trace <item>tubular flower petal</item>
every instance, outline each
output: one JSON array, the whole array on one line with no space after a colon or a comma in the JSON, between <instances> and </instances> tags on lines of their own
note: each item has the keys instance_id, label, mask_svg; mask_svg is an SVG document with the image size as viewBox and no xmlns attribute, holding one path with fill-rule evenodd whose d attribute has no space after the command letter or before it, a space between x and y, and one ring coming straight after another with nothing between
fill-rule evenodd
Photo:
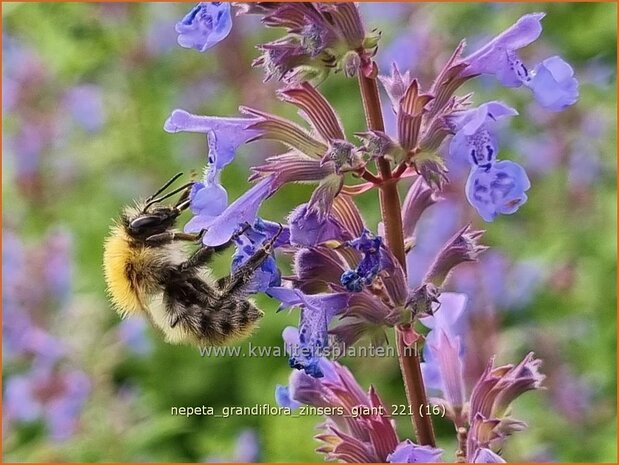
<instances>
[{"instance_id":1,"label":"tubular flower petal","mask_svg":"<svg viewBox=\"0 0 619 465\"><path fill-rule=\"evenodd\" d=\"M538 38L542 31L541 20L544 16L543 12L524 15L516 23L479 50L461 61L468 66L462 71L462 76L470 76L478 74L493 74L505 87L519 87L523 84L532 90L534 97L540 105L553 111L560 111L575 103L579 98L578 84L571 66L558 56L550 57L534 67L532 73L522 62L515 51L526 46Z\"/></svg>"},{"instance_id":2,"label":"tubular flower petal","mask_svg":"<svg viewBox=\"0 0 619 465\"><path fill-rule=\"evenodd\" d=\"M209 141L209 154L216 153L217 162L216 166L219 170L232 162L239 146L259 135L260 131L249 128L258 120L254 118L236 118L201 116L191 114L183 110L178 109L173 111L164 124L164 130L170 133L185 132L197 132L206 134Z\"/></svg>"},{"instance_id":3,"label":"tubular flower petal","mask_svg":"<svg viewBox=\"0 0 619 465\"><path fill-rule=\"evenodd\" d=\"M471 170L465 188L468 201L474 207L485 221L490 222L500 214L513 214L528 200L525 193L531 185L524 169L516 163L509 161L499 161L487 169L481 168L475 168Z\"/></svg>"},{"instance_id":4,"label":"tubular flower petal","mask_svg":"<svg viewBox=\"0 0 619 465\"><path fill-rule=\"evenodd\" d=\"M495 128L495 122L503 117L518 115L517 111L500 102L494 101L482 105L478 108L454 113L446 118L455 133L450 145L449 152L453 158L467 161L473 166L488 168L495 162L498 151L498 146Z\"/></svg>"},{"instance_id":5,"label":"tubular flower petal","mask_svg":"<svg viewBox=\"0 0 619 465\"><path fill-rule=\"evenodd\" d=\"M193 48L203 53L227 37L231 31L232 25L232 21L229 2L200 2L179 22L176 24L175 29L178 34L178 44L185 48Z\"/></svg>"},{"instance_id":6,"label":"tubular flower petal","mask_svg":"<svg viewBox=\"0 0 619 465\"><path fill-rule=\"evenodd\" d=\"M328 348L328 326L332 318L343 311L348 304L349 295L345 293L329 293L310 295L305 294L299 290L280 287L274 287L267 290L268 295L279 300L283 307L301 307L301 314L299 332L299 345L289 359L290 366L299 370L303 370L312 377L319 378L325 376L319 365L322 353Z\"/></svg>"}]
</instances>

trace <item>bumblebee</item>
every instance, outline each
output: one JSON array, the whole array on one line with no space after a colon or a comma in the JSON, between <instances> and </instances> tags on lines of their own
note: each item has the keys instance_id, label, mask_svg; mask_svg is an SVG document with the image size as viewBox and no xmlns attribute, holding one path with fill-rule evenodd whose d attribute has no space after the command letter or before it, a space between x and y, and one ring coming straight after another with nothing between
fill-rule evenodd
<instances>
[{"instance_id":1,"label":"bumblebee","mask_svg":"<svg viewBox=\"0 0 619 465\"><path fill-rule=\"evenodd\" d=\"M117 312L123 317L139 314L145 315L163 334L167 342L174 344L190 344L199 346L222 345L246 336L254 329L263 312L247 299L244 290L257 270L271 253L275 237L268 241L231 275L215 281L210 278L207 266L214 254L227 248L233 243L234 237L228 242L217 247L202 246L191 254L186 247L190 243L201 243L202 234L186 234L175 229L178 218L189 205L189 195L193 182L162 195L183 173L178 173L154 194L144 201L125 208L120 217L113 225L104 247L104 273L110 298ZM180 193L180 197L174 206L162 205L162 201Z\"/></svg>"}]
</instances>

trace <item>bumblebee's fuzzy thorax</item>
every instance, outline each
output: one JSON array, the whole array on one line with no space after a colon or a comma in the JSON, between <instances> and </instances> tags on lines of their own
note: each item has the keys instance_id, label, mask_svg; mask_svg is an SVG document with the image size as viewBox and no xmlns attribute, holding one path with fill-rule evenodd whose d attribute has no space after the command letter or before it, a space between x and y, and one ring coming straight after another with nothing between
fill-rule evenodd
<instances>
[{"instance_id":1,"label":"bumblebee's fuzzy thorax","mask_svg":"<svg viewBox=\"0 0 619 465\"><path fill-rule=\"evenodd\" d=\"M142 210L137 206L127 208L121 217L120 222L112 227L109 235L104 244L104 253L103 268L109 296L117 312L123 317L132 314L146 312L150 295L159 291L160 283L160 272L165 265L181 264L186 256L183 246L179 243L159 246L149 246L142 239L131 234L129 227L130 221Z\"/></svg>"}]
</instances>

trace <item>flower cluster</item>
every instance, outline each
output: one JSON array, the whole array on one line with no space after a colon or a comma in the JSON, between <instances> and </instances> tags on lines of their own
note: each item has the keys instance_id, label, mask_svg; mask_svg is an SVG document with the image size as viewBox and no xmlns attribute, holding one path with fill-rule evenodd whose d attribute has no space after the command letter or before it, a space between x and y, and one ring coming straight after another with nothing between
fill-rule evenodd
<instances>
[{"instance_id":1,"label":"flower cluster","mask_svg":"<svg viewBox=\"0 0 619 465\"><path fill-rule=\"evenodd\" d=\"M532 353L528 354L518 366L508 365L494 368L494 360L489 361L485 370L473 386L468 386L465 378L466 364L466 352L471 350L464 345L463 337L465 325L465 310L467 299L466 295L446 292L438 298L432 315L421 318L421 322L430 329L424 347L424 361L422 368L426 385L430 391L435 393L439 396L430 399L432 403L442 405L445 409L447 417L454 423L457 431L462 432L459 454L466 456L466 461L476 463L482 461L480 455L494 457L492 462L503 461L496 454L506 437L515 432L525 430L526 424L511 417L508 408L515 399L525 392L540 388L545 376L539 373L540 360L534 358Z\"/></svg>"},{"instance_id":2,"label":"flower cluster","mask_svg":"<svg viewBox=\"0 0 619 465\"><path fill-rule=\"evenodd\" d=\"M238 3L243 13L260 15L263 23L268 27L278 27L285 28L287 33L284 37L259 46L263 53L253 64L265 67L266 75L265 79L309 80L313 78L324 79L331 69L344 72L347 77L354 77L359 71L368 74L373 72L371 58L375 52L379 37L376 32L366 34L357 6L346 3L290 3L258 2L256 3Z\"/></svg>"},{"instance_id":3,"label":"flower cluster","mask_svg":"<svg viewBox=\"0 0 619 465\"><path fill-rule=\"evenodd\" d=\"M282 407L297 408L303 404L314 407L328 408L333 412L320 427L321 431L315 438L322 443L317 451L325 454L328 460L336 460L348 463L396 463L437 462L441 461L442 450L433 447L418 445L407 439L400 442L388 409L372 385L366 394L350 371L340 364L322 357L316 362L324 376L318 379L302 372L293 371L290 376L288 386L277 385L275 394L277 403ZM302 335L294 328L289 327L284 330L283 336L287 347L294 348L299 346Z\"/></svg>"},{"instance_id":4,"label":"flower cluster","mask_svg":"<svg viewBox=\"0 0 619 465\"><path fill-rule=\"evenodd\" d=\"M525 425L509 416L506 408L523 392L541 387L540 361L528 354L520 364L495 368L492 361L474 385L464 378L466 351L463 335L466 296L443 291L449 275L461 264L475 262L487 248L479 243L484 232L459 223L455 214L448 215L446 224L433 230L437 245L433 250L420 240L418 226L435 203L450 208L443 194L450 181L442 148L448 146L448 156L470 167L465 196L485 221L491 222L500 214L513 214L526 202L530 181L521 165L499 158L499 124L519 113L501 101L491 101L472 107L473 95L455 95L462 84L483 74L495 76L504 87L529 87L540 106L556 112L576 103L579 88L570 66L558 57L548 58L529 71L516 54L540 36L542 14L527 14L476 52L464 57L464 40L428 87L393 63L388 73L381 73L373 59L380 35L366 31L355 3L236 3L243 13L260 15L265 26L285 28L286 36L258 47L263 53L253 64L265 68L265 78L281 81L278 99L297 108L305 123L300 124L255 108L241 107L237 116L199 116L177 108L163 125L167 132L189 131L207 135L209 152L203 181L194 185L190 195L192 218L185 226L187 232L202 232L204 245L220 245L234 237L238 246L232 264L233 271L267 241L278 235L272 249L292 259L292 275L282 276L273 257L264 263L246 292L263 292L280 302L280 308L299 309L299 327L285 330L292 372L288 386L276 388L277 402L292 408L302 404L342 408L342 415L329 416L317 437L327 458L351 462L431 462L441 460L441 450L433 447L431 427L421 445L408 440L400 441L388 413L376 414L384 404L372 387L366 394L345 367L326 358L329 349L339 344L352 345L366 337L374 345L386 344L388 327L408 341L423 341L417 322L429 329L424 345L422 365L418 359L400 361L418 366L427 388L438 395L429 401L443 406L456 428L459 444L458 458L472 462L498 462L501 441ZM206 51L231 31L230 5L221 3L199 4L177 26L180 45ZM316 86L333 69L358 78L368 125L349 139L337 111ZM221 180L221 171L234 160L239 146L263 140L275 141L283 150L250 169L253 186L231 203ZM290 211L285 226L260 218L259 207L286 184L301 182L316 185L308 199ZM357 196L373 189L380 190L382 223L369 226L357 206ZM396 120L396 132L389 135L382 121L378 79L383 84ZM400 204L396 184L412 177L404 202ZM350 414L361 405L375 413L358 417ZM414 414L415 425L424 427Z\"/></svg>"}]
</instances>

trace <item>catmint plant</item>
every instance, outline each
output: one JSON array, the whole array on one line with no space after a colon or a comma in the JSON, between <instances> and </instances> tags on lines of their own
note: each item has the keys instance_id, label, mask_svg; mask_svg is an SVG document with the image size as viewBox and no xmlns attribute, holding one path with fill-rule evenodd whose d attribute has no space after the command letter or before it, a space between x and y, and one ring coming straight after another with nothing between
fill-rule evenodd
<instances>
[{"instance_id":1,"label":"catmint plant","mask_svg":"<svg viewBox=\"0 0 619 465\"><path fill-rule=\"evenodd\" d=\"M518 51L534 42L542 32L543 13L526 14L478 50L469 50L463 39L431 82L425 82L393 63L384 70L375 61L381 34L365 25L355 3L212 3L200 3L176 25L179 45L204 52L222 42L232 29L232 13L258 15L265 27L278 29L282 35L269 43L257 45L260 55L251 66L264 68L264 79L280 82L274 97L297 108L305 123L299 124L257 108L242 106L236 116L199 116L176 108L163 126L167 132L196 132L206 135L209 150L203 180L195 184L190 195L193 216L185 226L186 232L201 232L204 245L217 246L234 237L237 245L231 269L243 263L258 248L277 235L274 248L280 258L291 260L293 275L282 276L274 258L266 261L255 277L250 291L266 293L284 308L298 309L299 326L283 330L292 370L288 383L276 386L276 402L291 409L304 405L341 408L343 415L327 416L316 438L327 459L349 462L433 462L453 460L436 444L431 417L419 414L433 404L453 423L458 446L455 459L468 462L502 462L501 446L509 436L527 425L511 416L511 403L524 392L542 388L541 362L531 352L515 365L498 366L492 356L478 379L465 378L467 354L476 349L463 338L464 316L475 296L443 291L448 277L458 265L477 261L488 248L481 243L484 232L466 223L432 249L419 240L417 225L432 205L448 203L443 194L450 181L447 162L455 161L468 166L469 176L461 194L487 223L515 213L526 203L531 184L524 167L502 156L498 129L518 117L518 110L498 100L479 102L472 93L459 93L462 85L482 75L493 76L505 88L528 88L539 105L551 112L564 110L578 100L578 83L569 64L556 55L537 64L522 62ZM375 345L385 344L394 333L415 439L402 437L375 386L363 389L348 368L327 357L329 349L341 344L352 346L365 337ZM221 171L234 162L239 146L262 140L277 142L282 148L250 171L251 188L231 202L221 181ZM326 79L339 79L359 88L366 121L358 121L353 137L345 132L337 111L318 87ZM311 182L316 189L284 219L259 217L260 206L286 184ZM368 224L356 202L358 194L376 191L380 202L381 224ZM385 131L379 83L384 90L396 119L395 133ZM351 417L351 412L358 406L374 407L371 414ZM445 235L437 229L426 234L438 239ZM402 202L399 187L407 190Z\"/></svg>"}]
</instances>

